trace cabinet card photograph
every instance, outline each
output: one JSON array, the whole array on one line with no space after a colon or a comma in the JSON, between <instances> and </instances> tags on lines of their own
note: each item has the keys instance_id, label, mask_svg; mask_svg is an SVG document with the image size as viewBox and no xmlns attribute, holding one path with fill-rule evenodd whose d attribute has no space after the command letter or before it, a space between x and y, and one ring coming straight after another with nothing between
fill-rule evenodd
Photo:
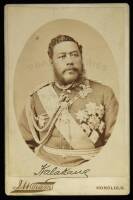
<instances>
[{"instance_id":1,"label":"cabinet card photograph","mask_svg":"<svg viewBox=\"0 0 133 200\"><path fill-rule=\"evenodd\" d=\"M129 182L130 178L129 159L130 155L129 136L129 9L128 4L35 4L5 5L5 112L5 157L5 193L8 195L20 196L21 195L59 195L127 195L131 192Z\"/></svg>"}]
</instances>

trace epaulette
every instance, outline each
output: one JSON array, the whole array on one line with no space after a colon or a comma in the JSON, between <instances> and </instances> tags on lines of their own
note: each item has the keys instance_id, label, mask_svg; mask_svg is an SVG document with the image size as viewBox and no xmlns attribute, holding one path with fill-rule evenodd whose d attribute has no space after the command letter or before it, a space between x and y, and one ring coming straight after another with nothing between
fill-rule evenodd
<instances>
[{"instance_id":1,"label":"epaulette","mask_svg":"<svg viewBox=\"0 0 133 200\"><path fill-rule=\"evenodd\" d=\"M53 83L51 82L46 82L48 83L44 82L40 84L32 90L29 94L31 96L32 95L42 88L47 86Z\"/></svg>"}]
</instances>

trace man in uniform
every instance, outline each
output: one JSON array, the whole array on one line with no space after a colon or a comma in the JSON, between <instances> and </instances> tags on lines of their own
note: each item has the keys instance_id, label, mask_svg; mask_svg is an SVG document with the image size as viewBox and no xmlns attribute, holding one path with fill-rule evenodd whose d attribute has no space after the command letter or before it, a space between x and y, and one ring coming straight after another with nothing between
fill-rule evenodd
<instances>
[{"instance_id":1,"label":"man in uniform","mask_svg":"<svg viewBox=\"0 0 133 200\"><path fill-rule=\"evenodd\" d=\"M116 121L118 109L118 103L112 89L107 86L101 84L88 79L85 76L82 54L82 46L70 36L64 35L59 35L52 39L49 45L48 52L51 64L53 68L55 78L53 82L43 84L33 91L29 97L21 117L19 125L24 138L29 147L42 159L51 163L62 166L75 166L89 160L98 153L103 145L105 145L112 132L112 129Z\"/></svg>"}]
</instances>

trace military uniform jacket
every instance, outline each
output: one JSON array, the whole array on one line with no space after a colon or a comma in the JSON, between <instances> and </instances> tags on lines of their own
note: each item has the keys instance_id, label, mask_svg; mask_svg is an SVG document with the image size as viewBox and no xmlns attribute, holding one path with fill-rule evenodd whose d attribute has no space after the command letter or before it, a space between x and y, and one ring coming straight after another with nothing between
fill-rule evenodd
<instances>
[{"instance_id":1,"label":"military uniform jacket","mask_svg":"<svg viewBox=\"0 0 133 200\"><path fill-rule=\"evenodd\" d=\"M68 109L68 111L71 115L77 124L81 127L83 131L87 136L89 140L87 141L91 141L95 149L105 145L112 132L112 129L116 121L118 109L118 103L114 93L111 88L102 84L88 79L84 79L84 80L66 92L70 100L75 98L78 94L79 98L74 101ZM50 117L42 104L38 94L38 91L42 90L50 85L56 93L59 98L62 93L62 90L56 86L57 85L53 82L46 84L42 85L31 93L30 98L30 106L33 118L35 123L31 120L31 116L27 117L26 111L27 107L25 107L22 114L19 122L19 126L22 134L26 142L34 152L39 145L33 136L31 128L29 125L29 120L35 127L36 124L39 129L34 129L36 133L38 140L42 140L48 132L46 131L38 131L50 121ZM49 162L55 164L63 166L72 166L77 165L86 161L87 160L80 156L66 156L58 155L46 152L42 147L38 152L38 156L44 160ZM45 142L45 146L56 150L60 149L65 150L74 150L73 146L72 146L60 132L56 126L53 126L49 139ZM71 130L75 136L76 138L76 130Z\"/></svg>"}]
</instances>

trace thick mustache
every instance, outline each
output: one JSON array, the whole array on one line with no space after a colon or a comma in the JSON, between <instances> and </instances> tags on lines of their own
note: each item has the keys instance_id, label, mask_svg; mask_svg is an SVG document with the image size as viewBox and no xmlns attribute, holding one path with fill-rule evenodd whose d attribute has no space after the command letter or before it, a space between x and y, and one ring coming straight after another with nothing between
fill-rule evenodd
<instances>
[{"instance_id":1,"label":"thick mustache","mask_svg":"<svg viewBox=\"0 0 133 200\"><path fill-rule=\"evenodd\" d=\"M72 70L78 72L78 69L74 67L70 67L70 68L64 70L63 73L65 73L67 71Z\"/></svg>"}]
</instances>

